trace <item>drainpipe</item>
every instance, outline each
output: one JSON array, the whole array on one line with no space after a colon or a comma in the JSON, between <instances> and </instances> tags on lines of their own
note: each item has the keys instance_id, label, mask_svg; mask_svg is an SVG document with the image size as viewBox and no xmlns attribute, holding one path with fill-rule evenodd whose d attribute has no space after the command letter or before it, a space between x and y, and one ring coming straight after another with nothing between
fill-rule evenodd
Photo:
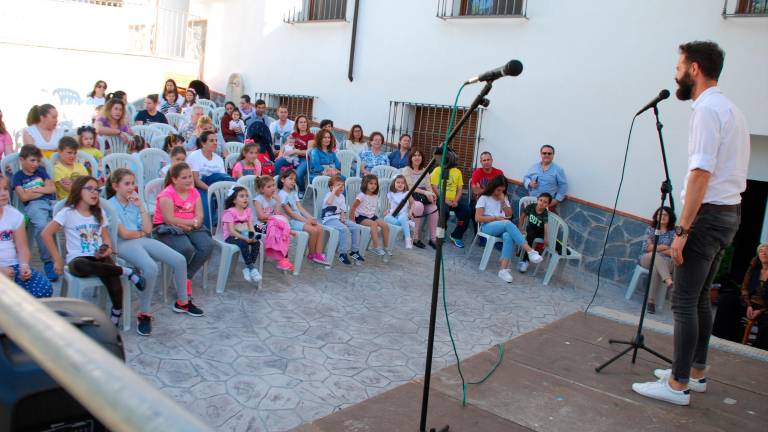
<instances>
[{"instance_id":1,"label":"drainpipe","mask_svg":"<svg viewBox=\"0 0 768 432\"><path fill-rule=\"evenodd\" d=\"M354 61L355 51L356 37L358 17L359 0L355 0L353 16L352 27L351 43L349 59L348 72L348 78L351 83L353 80L353 75Z\"/></svg>"}]
</instances>

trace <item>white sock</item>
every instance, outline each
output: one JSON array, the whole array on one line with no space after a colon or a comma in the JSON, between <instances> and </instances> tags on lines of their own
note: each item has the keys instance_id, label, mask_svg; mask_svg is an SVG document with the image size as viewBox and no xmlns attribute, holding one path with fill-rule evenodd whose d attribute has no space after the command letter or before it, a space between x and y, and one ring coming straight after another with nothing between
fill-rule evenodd
<instances>
[{"instance_id":1,"label":"white sock","mask_svg":"<svg viewBox=\"0 0 768 432\"><path fill-rule=\"evenodd\" d=\"M122 310L120 309L116 309L112 308L111 310L111 314L110 319L113 324L117 326L119 322L119 320L122 314Z\"/></svg>"},{"instance_id":2,"label":"white sock","mask_svg":"<svg viewBox=\"0 0 768 432\"><path fill-rule=\"evenodd\" d=\"M125 276L129 276L133 274L133 269L129 268L130 267L121 266L122 270L122 274Z\"/></svg>"}]
</instances>

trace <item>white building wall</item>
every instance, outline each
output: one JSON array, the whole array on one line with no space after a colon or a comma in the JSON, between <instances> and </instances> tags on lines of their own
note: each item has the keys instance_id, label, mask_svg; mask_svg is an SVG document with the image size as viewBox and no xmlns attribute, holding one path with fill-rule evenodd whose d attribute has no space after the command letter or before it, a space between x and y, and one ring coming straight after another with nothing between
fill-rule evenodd
<instances>
[{"instance_id":1,"label":"white building wall","mask_svg":"<svg viewBox=\"0 0 768 432\"><path fill-rule=\"evenodd\" d=\"M481 150L489 150L509 178L521 179L526 169L537 160L539 146L546 143L557 147L556 161L567 170L571 195L605 206L612 206L618 182L627 132L633 114L664 87L674 91L674 75L679 43L697 39L712 39L726 50L726 62L720 84L726 94L745 112L753 134L768 135L768 18L721 18L723 0L646 0L639 2L596 0L588 1L528 0L528 19L467 19L443 20L436 18L437 0L360 0L354 83L346 79L352 23L284 24L282 18L287 2L278 0L228 0L192 4L190 12L207 17L209 26L205 68L205 80L215 89L224 90L229 73L243 73L248 92L261 91L316 95L315 117L333 119L340 128L361 122L366 132L385 129L390 99L449 105L461 81L515 58L524 63L522 76L496 81L483 123ZM658 187L663 175L654 124L650 111L636 121L620 210L647 217L658 204ZM680 192L685 171L687 124L690 104L674 100L674 96L660 106L676 198ZM467 87L460 102L467 106L480 87ZM768 168L764 165L749 171L765 178ZM349 0L347 15L351 21L354 0Z\"/></svg>"}]
</instances>

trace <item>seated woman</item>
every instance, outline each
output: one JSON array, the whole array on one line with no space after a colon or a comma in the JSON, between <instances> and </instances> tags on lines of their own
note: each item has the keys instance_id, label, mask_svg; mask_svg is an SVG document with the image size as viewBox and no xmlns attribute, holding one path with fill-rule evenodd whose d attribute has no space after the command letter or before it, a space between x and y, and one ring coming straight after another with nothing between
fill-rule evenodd
<instances>
[{"instance_id":1,"label":"seated woman","mask_svg":"<svg viewBox=\"0 0 768 432\"><path fill-rule=\"evenodd\" d=\"M352 150L359 155L363 151L368 150L368 145L364 135L363 128L358 124L356 124L351 127L346 143L346 149Z\"/></svg>"},{"instance_id":2,"label":"seated woman","mask_svg":"<svg viewBox=\"0 0 768 432\"><path fill-rule=\"evenodd\" d=\"M383 151L382 147L384 142L384 135L380 132L372 132L369 140L370 150L365 150L360 153L359 156L361 160L361 176L368 175L375 166L384 165L389 166L389 158Z\"/></svg>"},{"instance_id":3,"label":"seated woman","mask_svg":"<svg viewBox=\"0 0 768 432\"><path fill-rule=\"evenodd\" d=\"M54 106L49 104L44 104L39 106L35 105L29 110L26 120L28 127L23 130L23 144L30 144L34 145L42 151L44 157L49 158L56 152L59 141L64 135L64 130L58 126L58 112Z\"/></svg>"},{"instance_id":4,"label":"seated woman","mask_svg":"<svg viewBox=\"0 0 768 432\"><path fill-rule=\"evenodd\" d=\"M398 149L390 153L388 157L389 159L389 165L399 169L403 168L407 166L411 149L411 136L407 133L401 135L399 141L398 145Z\"/></svg>"},{"instance_id":5,"label":"seated woman","mask_svg":"<svg viewBox=\"0 0 768 432\"><path fill-rule=\"evenodd\" d=\"M201 196L204 214L204 225L209 228L211 225L209 218L207 191L209 186L220 181L236 181L226 171L224 161L216 152L218 144L216 133L207 131L202 133L198 139L198 149L187 156L186 161L193 173L194 177L194 184Z\"/></svg>"},{"instance_id":6,"label":"seated woman","mask_svg":"<svg viewBox=\"0 0 768 432\"><path fill-rule=\"evenodd\" d=\"M655 210L651 225L647 228L646 233L647 239L643 254L639 258L639 265L647 269L649 268L653 249L655 227L658 221L659 214L661 214L661 228L654 269L651 275L651 283L647 309L648 313L655 314L656 289L661 281L665 283L670 291L673 285L672 273L673 265L671 258L671 245L674 238L674 228L676 220L676 216L670 207L664 207Z\"/></svg>"},{"instance_id":7,"label":"seated woman","mask_svg":"<svg viewBox=\"0 0 768 432\"><path fill-rule=\"evenodd\" d=\"M422 225L424 218L428 218L429 230L429 244L433 249L436 248L436 231L439 214L437 213L436 196L432 190L428 174L422 179L413 195L414 201L415 228L413 231L413 241L415 246L423 249L424 245L419 239ZM415 148L410 154L408 166L403 168L402 173L406 180L409 191L417 181L426 168L427 161L425 160L421 151Z\"/></svg>"},{"instance_id":8,"label":"seated woman","mask_svg":"<svg viewBox=\"0 0 768 432\"><path fill-rule=\"evenodd\" d=\"M149 94L145 99L145 109L138 112L135 117L135 123L138 125L157 123L161 123L168 124L168 120L164 114L158 110L158 106L159 98L157 94Z\"/></svg>"},{"instance_id":9,"label":"seated woman","mask_svg":"<svg viewBox=\"0 0 768 432\"><path fill-rule=\"evenodd\" d=\"M289 136L293 137L294 149L293 156L298 157L298 164L293 164L288 158L280 157L275 161L275 172L280 173L286 167L293 166L296 172L297 179L297 183L300 193L300 197L303 197L308 166L306 155L309 148L309 143L315 139L315 135L310 131L309 120L307 116L303 115L298 115L294 122L294 132Z\"/></svg>"},{"instance_id":10,"label":"seated woman","mask_svg":"<svg viewBox=\"0 0 768 432\"><path fill-rule=\"evenodd\" d=\"M102 80L98 80L95 84L92 90L88 95L85 102L86 105L98 106L103 105L106 101L106 97L107 83Z\"/></svg>"},{"instance_id":11,"label":"seated woman","mask_svg":"<svg viewBox=\"0 0 768 432\"><path fill-rule=\"evenodd\" d=\"M125 103L119 98L114 97L109 99L102 109L101 115L96 119L95 126L97 135L106 136L118 136L123 143L128 144L133 134L128 126L125 116Z\"/></svg>"},{"instance_id":12,"label":"seated woman","mask_svg":"<svg viewBox=\"0 0 768 432\"><path fill-rule=\"evenodd\" d=\"M237 141L237 132L229 128L230 121L232 120L232 114L237 108L233 102L227 101L224 106L225 112L221 118L220 125L221 131L225 142L232 142Z\"/></svg>"},{"instance_id":13,"label":"seated woman","mask_svg":"<svg viewBox=\"0 0 768 432\"><path fill-rule=\"evenodd\" d=\"M347 179L340 173L341 164L336 154L333 150L337 144L334 135L327 130L321 129L316 136L316 141L319 147L310 151L310 184L315 177L319 175L324 175L330 177L338 175L344 180Z\"/></svg>"},{"instance_id":14,"label":"seated woman","mask_svg":"<svg viewBox=\"0 0 768 432\"><path fill-rule=\"evenodd\" d=\"M768 350L768 295L768 287L766 283L768 279L768 243L761 243L757 249L757 256L752 260L746 273L739 293L720 291L718 308L713 327L713 334L719 337L741 343L745 330L742 319L752 320L758 330L757 337L753 344L754 347Z\"/></svg>"},{"instance_id":15,"label":"seated woman","mask_svg":"<svg viewBox=\"0 0 768 432\"><path fill-rule=\"evenodd\" d=\"M530 262L535 263L540 263L542 259L538 252L533 249L528 245L519 229L511 222L512 210L507 195L507 179L503 176L498 176L491 180L476 202L475 218L480 227L480 231L489 235L502 238L502 251L498 276L507 283L511 283L513 278L510 268L510 262L513 255L513 245L521 246L528 255Z\"/></svg>"}]
</instances>

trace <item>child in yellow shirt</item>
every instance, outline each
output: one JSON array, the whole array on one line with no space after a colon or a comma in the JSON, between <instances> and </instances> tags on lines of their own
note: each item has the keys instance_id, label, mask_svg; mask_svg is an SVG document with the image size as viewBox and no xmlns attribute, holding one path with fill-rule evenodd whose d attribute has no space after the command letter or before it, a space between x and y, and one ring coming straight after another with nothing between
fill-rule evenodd
<instances>
[{"instance_id":1,"label":"child in yellow shirt","mask_svg":"<svg viewBox=\"0 0 768 432\"><path fill-rule=\"evenodd\" d=\"M78 141L69 136L63 136L59 142L58 147L58 151L59 157L54 166L54 181L56 189L56 195L59 200L68 198L73 181L78 177L90 175L85 166L76 159L79 146Z\"/></svg>"}]
</instances>

